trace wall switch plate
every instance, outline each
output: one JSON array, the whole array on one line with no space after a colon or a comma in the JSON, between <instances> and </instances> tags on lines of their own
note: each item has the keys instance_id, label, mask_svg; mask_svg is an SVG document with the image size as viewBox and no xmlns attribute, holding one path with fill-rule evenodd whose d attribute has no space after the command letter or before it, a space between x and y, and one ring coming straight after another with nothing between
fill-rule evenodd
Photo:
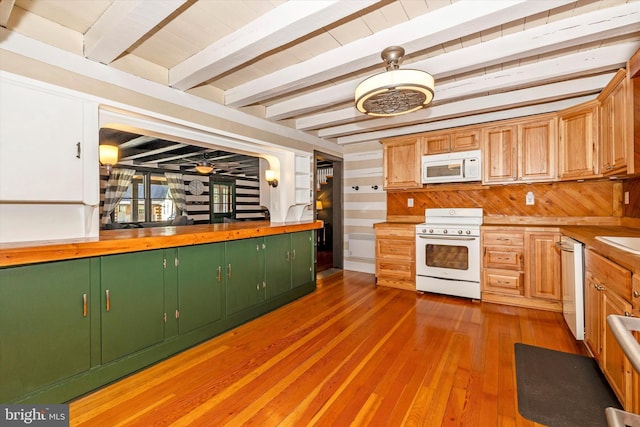
<instances>
[{"instance_id":1,"label":"wall switch plate","mask_svg":"<svg viewBox=\"0 0 640 427\"><path fill-rule=\"evenodd\" d=\"M408 198L407 202L407 206L410 207L414 207L414 199L412 198Z\"/></svg>"},{"instance_id":2,"label":"wall switch plate","mask_svg":"<svg viewBox=\"0 0 640 427\"><path fill-rule=\"evenodd\" d=\"M533 192L529 191L526 195L526 205L533 205L535 204L535 200Z\"/></svg>"},{"instance_id":3,"label":"wall switch plate","mask_svg":"<svg viewBox=\"0 0 640 427\"><path fill-rule=\"evenodd\" d=\"M624 204L628 205L630 203L629 192L627 191L625 192L624 193Z\"/></svg>"}]
</instances>

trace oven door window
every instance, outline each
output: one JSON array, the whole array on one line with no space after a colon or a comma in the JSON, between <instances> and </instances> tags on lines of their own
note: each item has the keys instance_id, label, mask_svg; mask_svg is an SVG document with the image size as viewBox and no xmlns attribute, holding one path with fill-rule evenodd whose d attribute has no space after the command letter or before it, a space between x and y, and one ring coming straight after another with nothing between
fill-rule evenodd
<instances>
[{"instance_id":1,"label":"oven door window","mask_svg":"<svg viewBox=\"0 0 640 427\"><path fill-rule=\"evenodd\" d=\"M466 246L461 246L441 244L426 244L425 259L426 266L448 269L464 270L468 270L469 266L469 248Z\"/></svg>"}]
</instances>

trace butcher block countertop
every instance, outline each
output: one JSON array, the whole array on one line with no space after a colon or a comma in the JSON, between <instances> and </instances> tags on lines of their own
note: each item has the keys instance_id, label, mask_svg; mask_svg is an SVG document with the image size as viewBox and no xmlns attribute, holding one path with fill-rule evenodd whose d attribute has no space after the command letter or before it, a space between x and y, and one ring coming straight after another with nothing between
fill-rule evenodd
<instances>
[{"instance_id":1,"label":"butcher block countertop","mask_svg":"<svg viewBox=\"0 0 640 427\"><path fill-rule=\"evenodd\" d=\"M304 231L322 228L322 221L304 221L292 223L272 223L265 221L227 223L143 228L111 230L101 230L99 238L25 242L0 244L0 267L10 266L123 253L218 242Z\"/></svg>"}]
</instances>

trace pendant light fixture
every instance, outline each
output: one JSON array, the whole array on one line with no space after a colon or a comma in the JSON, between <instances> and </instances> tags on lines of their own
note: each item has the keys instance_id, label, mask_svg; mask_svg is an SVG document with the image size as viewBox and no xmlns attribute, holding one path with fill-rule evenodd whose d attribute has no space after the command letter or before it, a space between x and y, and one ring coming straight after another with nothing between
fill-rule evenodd
<instances>
[{"instance_id":1,"label":"pendant light fixture","mask_svg":"<svg viewBox=\"0 0 640 427\"><path fill-rule=\"evenodd\" d=\"M410 69L399 69L399 64L405 52L403 48L398 46L392 46L382 50L381 57L386 63L386 71L372 76L364 80L356 87L355 94L356 108L361 112L373 116L394 116L412 112L425 107L432 101L434 94L434 78L428 73L420 70Z\"/></svg>"},{"instance_id":2,"label":"pendant light fixture","mask_svg":"<svg viewBox=\"0 0 640 427\"><path fill-rule=\"evenodd\" d=\"M196 171L201 174L210 174L213 170L213 166L209 163L206 161L201 161L197 163L195 167Z\"/></svg>"}]
</instances>

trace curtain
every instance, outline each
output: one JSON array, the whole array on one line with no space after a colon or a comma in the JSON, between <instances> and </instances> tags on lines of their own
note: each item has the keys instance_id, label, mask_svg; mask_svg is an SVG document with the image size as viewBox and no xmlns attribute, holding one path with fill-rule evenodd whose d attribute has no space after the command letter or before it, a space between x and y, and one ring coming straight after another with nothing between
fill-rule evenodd
<instances>
[{"instance_id":1,"label":"curtain","mask_svg":"<svg viewBox=\"0 0 640 427\"><path fill-rule=\"evenodd\" d=\"M184 182L182 174L174 173L170 173L168 172L164 174L167 180L168 185L170 190L170 197L174 202L180 215L186 215L186 197L184 187Z\"/></svg>"},{"instance_id":2,"label":"curtain","mask_svg":"<svg viewBox=\"0 0 640 427\"><path fill-rule=\"evenodd\" d=\"M107 185L103 207L101 223L106 224L110 223L111 219L110 216L111 214L126 192L130 184L135 173L135 170L127 169L112 169Z\"/></svg>"}]
</instances>

